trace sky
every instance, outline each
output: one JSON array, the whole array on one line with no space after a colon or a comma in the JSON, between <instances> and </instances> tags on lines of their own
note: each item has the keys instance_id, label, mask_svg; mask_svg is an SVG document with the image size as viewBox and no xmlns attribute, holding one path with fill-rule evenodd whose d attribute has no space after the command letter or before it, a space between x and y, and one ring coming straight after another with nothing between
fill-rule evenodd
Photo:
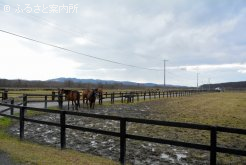
<instances>
[{"instance_id":1,"label":"sky","mask_svg":"<svg viewBox=\"0 0 246 165\"><path fill-rule=\"evenodd\" d=\"M13 0L0 0L0 78L13 79L40 80L46 80L61 77L70 77L82 79L96 79L126 81L132 81L142 83L148 82L162 84L164 80L164 60L166 60L166 84L193 86L197 86L197 74L199 85L210 83L216 83L238 81L246 81L246 0L205 0L201 1L193 0L82 0L78 1L52 0L21 1ZM13 34L25 37L55 46L53 47L18 37Z\"/></svg>"}]
</instances>

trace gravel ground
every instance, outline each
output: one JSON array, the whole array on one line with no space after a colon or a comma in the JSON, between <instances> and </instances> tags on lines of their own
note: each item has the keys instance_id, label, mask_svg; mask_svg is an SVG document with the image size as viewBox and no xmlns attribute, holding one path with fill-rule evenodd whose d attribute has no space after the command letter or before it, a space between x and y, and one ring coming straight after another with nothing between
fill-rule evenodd
<instances>
[{"instance_id":1,"label":"gravel ground","mask_svg":"<svg viewBox=\"0 0 246 165\"><path fill-rule=\"evenodd\" d=\"M194 160L189 158L189 150L168 145L162 145L154 143L143 142L131 140L127 140L127 149L126 158L128 163L137 165L148 164L158 165L169 164L208 164L208 158L206 154L202 155L201 160ZM69 148L84 152L102 156L108 158L118 161L119 159L119 150L120 146L119 139L114 137L85 132L68 129L66 129L67 148ZM25 138L32 141L53 146L60 147L60 129L57 127L40 124L25 122ZM120 105L116 105L105 107L97 106L95 110L82 109L78 111L97 114L114 115L125 117L143 118L147 118L151 113L149 105L141 104L124 104ZM90 128L94 128L103 130L119 132L119 122L115 121L98 119L84 117L72 116L67 115L66 120L66 124L80 126ZM53 114L47 114L33 117L35 119L46 121L56 122L59 123L59 115ZM17 123L9 129L9 132L14 135L19 135L19 127ZM127 129L131 128L131 124L127 124ZM137 129L134 133L138 133Z\"/></svg>"}]
</instances>

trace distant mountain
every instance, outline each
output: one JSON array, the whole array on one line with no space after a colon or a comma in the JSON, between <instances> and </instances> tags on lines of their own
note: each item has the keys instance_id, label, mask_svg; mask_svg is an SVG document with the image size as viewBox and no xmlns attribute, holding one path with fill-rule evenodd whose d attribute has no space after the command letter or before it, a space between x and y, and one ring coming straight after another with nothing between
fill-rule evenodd
<instances>
[{"instance_id":1,"label":"distant mountain","mask_svg":"<svg viewBox=\"0 0 246 165\"><path fill-rule=\"evenodd\" d=\"M72 78L68 78L60 77L62 78L51 79L47 81L62 82L71 81L77 83L83 83L100 84L120 84L130 86L136 86L141 85L139 86L154 87L161 87L164 85L152 83L139 83L127 81L122 81L108 80L92 79L82 79ZM168 87L184 87L186 86L170 85L165 85Z\"/></svg>"},{"instance_id":2,"label":"distant mountain","mask_svg":"<svg viewBox=\"0 0 246 165\"><path fill-rule=\"evenodd\" d=\"M200 88L209 89L209 85L210 87L210 89L214 89L218 87L224 89L246 89L246 81L241 81L239 82L230 82L222 83L212 84L208 85L210 84L205 84L201 86L200 87Z\"/></svg>"}]
</instances>

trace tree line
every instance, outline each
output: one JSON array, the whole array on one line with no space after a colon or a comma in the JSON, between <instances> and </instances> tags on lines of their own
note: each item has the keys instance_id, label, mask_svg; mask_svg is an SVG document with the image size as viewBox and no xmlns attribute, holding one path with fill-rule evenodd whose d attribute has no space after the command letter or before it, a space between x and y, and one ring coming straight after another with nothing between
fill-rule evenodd
<instances>
[{"instance_id":1,"label":"tree line","mask_svg":"<svg viewBox=\"0 0 246 165\"><path fill-rule=\"evenodd\" d=\"M96 83L98 84L90 83L86 83L74 82L70 80L67 80L63 82L51 81L42 81L32 80L32 81L17 79L16 80L0 79L0 87L3 88L45 88L49 89L54 88L98 88L117 89L126 89L148 88L143 85L139 84L135 85L125 85L122 83L112 83L108 84Z\"/></svg>"}]
</instances>

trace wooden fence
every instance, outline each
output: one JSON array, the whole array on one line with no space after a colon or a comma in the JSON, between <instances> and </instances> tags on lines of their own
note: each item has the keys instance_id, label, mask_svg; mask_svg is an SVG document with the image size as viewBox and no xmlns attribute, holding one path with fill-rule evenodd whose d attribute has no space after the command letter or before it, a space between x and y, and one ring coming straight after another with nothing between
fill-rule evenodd
<instances>
[{"instance_id":1,"label":"wooden fence","mask_svg":"<svg viewBox=\"0 0 246 165\"><path fill-rule=\"evenodd\" d=\"M132 118L128 118L95 114L91 114L78 112L52 110L37 108L7 104L0 103L0 106L5 106L9 108L19 108L19 116L16 116L0 113L1 116L3 116L19 120L20 131L19 135L21 140L24 139L24 122L31 122L59 127L60 127L60 145L61 149L66 148L66 130L67 128L86 132L90 132L100 134L117 137L120 139L120 151L119 160L121 164L125 164L126 150L126 139L138 140L147 142L151 142L155 143L172 145L176 146L208 151L210 152L210 165L216 165L216 157L217 153L221 153L232 154L242 156L246 156L246 151L244 150L235 149L219 147L217 145L217 133L222 132L236 134L246 135L246 129L241 129L222 127L218 127L207 125L195 124L175 122L171 122L154 120L149 120ZM210 131L210 145L183 142L179 141L156 138L134 135L127 133L126 126L128 122L135 123L146 124L156 126L165 126L192 129ZM97 118L107 120L114 120L120 122L120 132L106 131L92 128L88 128L72 125L66 124L66 115L82 116L86 117ZM25 115L26 111L37 111L42 112L60 114L60 122L58 123L44 121L28 118Z\"/></svg>"},{"instance_id":2,"label":"wooden fence","mask_svg":"<svg viewBox=\"0 0 246 165\"><path fill-rule=\"evenodd\" d=\"M167 98L176 97L189 96L193 94L209 92L214 92L216 91L200 90L173 90L171 91L142 91L122 92L109 92L111 93L105 92L103 93L98 95L99 104L103 104L103 100L107 100L108 101L112 104L114 104L116 100L120 101L122 103L127 102L125 103L130 103L136 101L140 101L138 100L143 99L144 101L148 99L148 100L167 97ZM22 105L27 107L28 103L37 102L43 102L44 104L44 108L47 108L47 104L50 102L58 102L60 109L62 109L64 100L65 100L63 95L59 95L58 93L53 91L51 94L24 94L20 96L18 96L18 99L21 99ZM14 94L12 93L8 93L8 91L5 91L0 94L3 101L9 99L9 95Z\"/></svg>"}]
</instances>

